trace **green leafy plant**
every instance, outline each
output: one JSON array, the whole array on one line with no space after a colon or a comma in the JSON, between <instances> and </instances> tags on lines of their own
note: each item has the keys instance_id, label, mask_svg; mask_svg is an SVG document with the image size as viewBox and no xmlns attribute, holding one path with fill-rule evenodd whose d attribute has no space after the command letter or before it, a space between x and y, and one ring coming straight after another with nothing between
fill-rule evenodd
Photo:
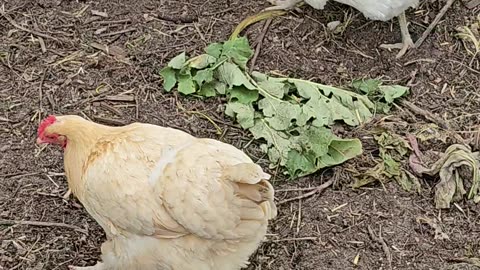
<instances>
[{"instance_id":1,"label":"green leafy plant","mask_svg":"<svg viewBox=\"0 0 480 270\"><path fill-rule=\"evenodd\" d=\"M380 80L372 79L368 79L364 80L356 80L352 82L352 86L354 89L364 93L372 100L374 101L377 112L384 113L389 113L394 100L406 95L409 93L409 88L407 87L396 85L383 85Z\"/></svg>"},{"instance_id":2,"label":"green leafy plant","mask_svg":"<svg viewBox=\"0 0 480 270\"><path fill-rule=\"evenodd\" d=\"M256 139L263 139L265 143L260 146L267 155L273 166L285 166L291 178L308 175L323 168L340 164L362 153L362 145L359 139L343 139L335 136L329 128L336 121L341 121L351 126L357 126L369 120L376 110L376 105L365 95L342 89L301 79L272 77L258 72L248 73L246 65L253 53L247 38L234 38L222 43L214 43L205 48L205 53L188 59L184 52L173 58L160 72L165 90L170 92L176 85L179 92L186 95L195 95L207 97L222 95L228 98L225 113L236 120L242 128L249 130ZM392 92L384 91L384 103L388 105L395 99L405 94L404 87L391 85ZM363 89L359 83L359 89Z\"/></svg>"},{"instance_id":3,"label":"green leafy plant","mask_svg":"<svg viewBox=\"0 0 480 270\"><path fill-rule=\"evenodd\" d=\"M408 142L399 135L387 132L382 132L381 134L373 136L379 147L379 159L376 160L376 165L361 173L357 173L356 177L357 179L352 188L359 188L378 181L387 182L394 179L404 190L409 191L413 189L418 192L422 191L420 183L416 177L402 167L402 163L406 158L407 155L411 152L411 148Z\"/></svg>"}]
</instances>

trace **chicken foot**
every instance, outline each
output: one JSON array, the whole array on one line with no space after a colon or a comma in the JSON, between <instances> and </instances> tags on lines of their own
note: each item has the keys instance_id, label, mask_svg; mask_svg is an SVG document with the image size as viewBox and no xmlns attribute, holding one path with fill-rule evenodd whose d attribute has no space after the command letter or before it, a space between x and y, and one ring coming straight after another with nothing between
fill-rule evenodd
<instances>
[{"instance_id":1,"label":"chicken foot","mask_svg":"<svg viewBox=\"0 0 480 270\"><path fill-rule=\"evenodd\" d=\"M275 6L265 8L265 10L286 10L294 8L297 4L303 1L304 0L266 0Z\"/></svg>"},{"instance_id":2,"label":"chicken foot","mask_svg":"<svg viewBox=\"0 0 480 270\"><path fill-rule=\"evenodd\" d=\"M402 43L392 44L384 44L380 45L381 48L388 49L400 49L400 50L396 56L397 59L401 58L407 51L407 50L411 48L415 48L415 46L411 38L408 28L408 24L406 19L405 12L402 12L398 17L399 22L401 30L402 38Z\"/></svg>"}]
</instances>

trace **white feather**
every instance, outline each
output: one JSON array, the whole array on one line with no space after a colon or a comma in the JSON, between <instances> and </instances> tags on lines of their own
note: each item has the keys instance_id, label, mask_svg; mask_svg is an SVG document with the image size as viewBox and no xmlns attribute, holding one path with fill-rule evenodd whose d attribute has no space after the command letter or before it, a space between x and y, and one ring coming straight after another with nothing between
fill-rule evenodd
<instances>
[{"instance_id":1,"label":"white feather","mask_svg":"<svg viewBox=\"0 0 480 270\"><path fill-rule=\"evenodd\" d=\"M174 161L176 157L178 152L187 147L191 145L193 143L188 143L179 147L175 148L173 146L169 146L166 150L164 154L162 156L157 162L154 169L151 174L149 178L149 184L151 185L155 185L156 181L161 177L166 166Z\"/></svg>"},{"instance_id":2,"label":"white feather","mask_svg":"<svg viewBox=\"0 0 480 270\"><path fill-rule=\"evenodd\" d=\"M373 20L377 20L386 21L391 19L399 15L410 7L414 8L418 6L420 0L333 0L353 7L363 13L366 18ZM316 0L309 0L314 1Z\"/></svg>"},{"instance_id":3,"label":"white feather","mask_svg":"<svg viewBox=\"0 0 480 270\"><path fill-rule=\"evenodd\" d=\"M391 19L399 15L410 7L415 8L419 5L419 0L333 0L333 1L348 5L360 11L363 15L369 19L374 20L386 21ZM304 2L316 9L323 9L328 0L304 0ZM283 5L287 7L293 6L302 0L269 0L270 2Z\"/></svg>"}]
</instances>

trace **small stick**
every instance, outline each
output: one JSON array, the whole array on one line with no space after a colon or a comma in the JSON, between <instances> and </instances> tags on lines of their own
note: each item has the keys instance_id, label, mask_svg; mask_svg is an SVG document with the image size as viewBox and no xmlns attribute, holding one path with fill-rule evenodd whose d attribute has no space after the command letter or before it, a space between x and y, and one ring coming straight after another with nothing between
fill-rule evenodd
<instances>
[{"instance_id":1,"label":"small stick","mask_svg":"<svg viewBox=\"0 0 480 270\"><path fill-rule=\"evenodd\" d=\"M235 6L227 8L223 10L217 11L210 13L202 14L202 16L212 16L221 14L229 12L236 9L240 10L246 5L241 5L243 6Z\"/></svg>"},{"instance_id":2,"label":"small stick","mask_svg":"<svg viewBox=\"0 0 480 270\"><path fill-rule=\"evenodd\" d=\"M32 34L37 36L49 39L56 40L54 41L59 41L58 39L49 35L32 30L26 28L19 25L11 18L6 14L4 10L4 5L1 9L0 7L0 14L11 24L18 29Z\"/></svg>"},{"instance_id":3,"label":"small stick","mask_svg":"<svg viewBox=\"0 0 480 270\"><path fill-rule=\"evenodd\" d=\"M43 112L43 92L42 88L44 83L46 74L48 69L48 67L46 68L44 68L40 83L38 88L39 100L39 113L42 114Z\"/></svg>"},{"instance_id":4,"label":"small stick","mask_svg":"<svg viewBox=\"0 0 480 270\"><path fill-rule=\"evenodd\" d=\"M107 33L100 35L99 36L101 37L105 37L117 35L126 33L135 31L137 29L133 28L128 28L123 30Z\"/></svg>"},{"instance_id":5,"label":"small stick","mask_svg":"<svg viewBox=\"0 0 480 270\"><path fill-rule=\"evenodd\" d=\"M187 24L188 23L198 22L198 18L193 16L189 17L188 16L184 16L176 17L172 15L170 15L162 14L164 15L156 14L156 17L161 20L168 21L175 23L179 23L178 22Z\"/></svg>"},{"instance_id":6,"label":"small stick","mask_svg":"<svg viewBox=\"0 0 480 270\"><path fill-rule=\"evenodd\" d=\"M274 240L270 240L267 242L278 242L295 241L314 241L319 239L316 237L302 237L300 238L289 238Z\"/></svg>"},{"instance_id":7,"label":"small stick","mask_svg":"<svg viewBox=\"0 0 480 270\"><path fill-rule=\"evenodd\" d=\"M125 115L118 109L104 102L101 102L100 104L100 108L101 107L121 117Z\"/></svg>"},{"instance_id":8,"label":"small stick","mask_svg":"<svg viewBox=\"0 0 480 270\"><path fill-rule=\"evenodd\" d=\"M467 8L471 9L475 8L475 7L480 5L480 0L472 0L466 4Z\"/></svg>"},{"instance_id":9,"label":"small stick","mask_svg":"<svg viewBox=\"0 0 480 270\"><path fill-rule=\"evenodd\" d=\"M455 0L448 0L444 6L432 22L428 27L423 33L421 37L416 41L414 46L416 48L420 47L425 40L431 32L436 26L448 10L451 7Z\"/></svg>"},{"instance_id":10,"label":"small stick","mask_svg":"<svg viewBox=\"0 0 480 270\"><path fill-rule=\"evenodd\" d=\"M257 44L255 50L255 52L250 65L250 71L252 71L255 65L257 59L260 52L261 47L265 36L268 29L272 21L272 18L269 18L266 22L265 20L264 26L260 35L257 40L258 43Z\"/></svg>"},{"instance_id":11,"label":"small stick","mask_svg":"<svg viewBox=\"0 0 480 270\"><path fill-rule=\"evenodd\" d=\"M67 192L61 197L66 200L70 197L70 196L72 192L70 188L68 188Z\"/></svg>"},{"instance_id":12,"label":"small stick","mask_svg":"<svg viewBox=\"0 0 480 270\"><path fill-rule=\"evenodd\" d=\"M47 51L47 50L44 39L42 37L38 37L38 39L42 52L42 53L46 53Z\"/></svg>"},{"instance_id":13,"label":"small stick","mask_svg":"<svg viewBox=\"0 0 480 270\"><path fill-rule=\"evenodd\" d=\"M0 220L0 225L27 225L32 226L53 227L59 227L71 229L82 233L87 234L87 231L77 226L72 225L63 223L48 222L34 221L27 221L7 220Z\"/></svg>"},{"instance_id":14,"label":"small stick","mask_svg":"<svg viewBox=\"0 0 480 270\"><path fill-rule=\"evenodd\" d=\"M319 186L313 190L300 196L292 198L287 199L279 202L277 205L280 205L293 201L306 198L311 196L317 193L320 193L333 184L333 183L335 179L333 178L331 178L331 179Z\"/></svg>"},{"instance_id":15,"label":"small stick","mask_svg":"<svg viewBox=\"0 0 480 270\"><path fill-rule=\"evenodd\" d=\"M129 19L122 19L120 20L104 21L95 21L93 22L94 24L105 25L112 24L127 23L132 21Z\"/></svg>"},{"instance_id":16,"label":"small stick","mask_svg":"<svg viewBox=\"0 0 480 270\"><path fill-rule=\"evenodd\" d=\"M473 258L466 257L463 257L459 258L449 258L446 260L453 262L465 263L470 264L475 266L480 267L480 259L472 257Z\"/></svg>"},{"instance_id":17,"label":"small stick","mask_svg":"<svg viewBox=\"0 0 480 270\"><path fill-rule=\"evenodd\" d=\"M54 184L56 188L59 188L59 186L52 178L52 177L47 174L45 176L48 178L46 179L50 179L48 180Z\"/></svg>"},{"instance_id":18,"label":"small stick","mask_svg":"<svg viewBox=\"0 0 480 270\"><path fill-rule=\"evenodd\" d=\"M280 189L274 191L276 192L285 192L302 191L309 191L319 188L317 187L309 187L307 188L298 188L284 189Z\"/></svg>"},{"instance_id":19,"label":"small stick","mask_svg":"<svg viewBox=\"0 0 480 270\"><path fill-rule=\"evenodd\" d=\"M408 108L414 113L425 117L426 119L431 121L435 123L441 127L449 130L449 126L447 122L435 115L430 112L423 109L408 101L404 100L400 103Z\"/></svg>"},{"instance_id":20,"label":"small stick","mask_svg":"<svg viewBox=\"0 0 480 270\"><path fill-rule=\"evenodd\" d=\"M371 238L375 241L381 244L382 246L382 248L387 258L388 263L389 265L389 269L392 269L392 256L390 250L388 246L384 240L381 234L381 227L380 229L378 238L377 235L376 237L371 227L368 224L367 228Z\"/></svg>"},{"instance_id":21,"label":"small stick","mask_svg":"<svg viewBox=\"0 0 480 270\"><path fill-rule=\"evenodd\" d=\"M193 25L195 29L199 35L202 40L206 43L208 43L200 29L197 23L194 22Z\"/></svg>"},{"instance_id":22,"label":"small stick","mask_svg":"<svg viewBox=\"0 0 480 270\"><path fill-rule=\"evenodd\" d=\"M13 122L13 121L7 118L1 117L0 115L0 121L9 122Z\"/></svg>"},{"instance_id":23,"label":"small stick","mask_svg":"<svg viewBox=\"0 0 480 270\"><path fill-rule=\"evenodd\" d=\"M19 178L28 176L32 176L37 175L42 173L40 172L25 173L19 172L21 173L16 173L6 174L0 175L0 177L5 178Z\"/></svg>"},{"instance_id":24,"label":"small stick","mask_svg":"<svg viewBox=\"0 0 480 270\"><path fill-rule=\"evenodd\" d=\"M121 95L111 96L107 96L103 99L110 101L117 102L135 102L135 97L133 96L127 95L123 95L119 94Z\"/></svg>"}]
</instances>

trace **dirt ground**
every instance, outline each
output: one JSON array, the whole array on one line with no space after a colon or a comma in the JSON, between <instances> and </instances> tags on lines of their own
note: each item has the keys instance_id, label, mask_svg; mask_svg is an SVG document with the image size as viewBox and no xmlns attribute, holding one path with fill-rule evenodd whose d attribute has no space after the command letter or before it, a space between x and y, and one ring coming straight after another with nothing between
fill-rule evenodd
<instances>
[{"instance_id":1,"label":"dirt ground","mask_svg":"<svg viewBox=\"0 0 480 270\"><path fill-rule=\"evenodd\" d=\"M210 122L194 114L185 113L181 108L206 112L224 131L223 140L243 149L264 167L268 165L246 131L241 130L223 114L221 98L202 101L163 91L157 71L175 55L185 50L190 55L200 53L208 43L225 40L240 21L269 5L266 1L248 0L193 0L81 1L49 0L31 1L7 0L0 23L0 269L67 269L67 265L93 265L98 258L104 234L75 198L62 199L67 187L63 174L62 151L54 147L42 148L35 145L36 128L40 119L50 113L83 115L107 124L122 124L138 121L179 128L198 136L219 138ZM455 29L479 14L480 8L469 8L458 0L421 46L396 61L395 52L378 48L380 44L401 41L397 20L389 22L369 22L358 12L343 5L329 3L324 12L305 7L274 20L265 37L254 69L265 72L274 70L289 76L315 80L326 84L343 85L362 77L381 77L384 81L411 86L412 92L408 100L436 117L432 120L399 104L389 117L362 128L343 131L342 136L359 136L364 144L365 154L340 166L288 183L278 175L275 180L278 202L308 192L298 189L318 186L332 177L336 179L335 185L321 194L281 205L278 218L272 224L266 241L252 258L250 269L444 269L461 266L456 259L466 257L480 257L480 208L472 202L462 202L448 211L435 210L433 200L433 188L438 178L422 179L423 191L419 194L404 192L396 183L378 184L356 190L351 189L352 177L346 168L359 170L372 165L371 160L378 152L367 130L377 123L389 124L403 136L417 125L436 121L446 125L477 150L480 108L478 89L480 72L479 59L468 55L461 41L454 37ZM416 11L408 10L407 15L413 40L417 40L443 6L444 2L426 1ZM333 35L324 29L327 23L336 20L344 21L350 16L351 22L343 34ZM103 53L99 44L118 46L128 53L128 62L114 52ZM260 22L244 31L254 46L263 26ZM435 239L435 229L417 219L430 218L449 239ZM444 150L449 144L436 143L429 145L421 145L421 149ZM23 220L29 224L14 224Z\"/></svg>"}]
</instances>

